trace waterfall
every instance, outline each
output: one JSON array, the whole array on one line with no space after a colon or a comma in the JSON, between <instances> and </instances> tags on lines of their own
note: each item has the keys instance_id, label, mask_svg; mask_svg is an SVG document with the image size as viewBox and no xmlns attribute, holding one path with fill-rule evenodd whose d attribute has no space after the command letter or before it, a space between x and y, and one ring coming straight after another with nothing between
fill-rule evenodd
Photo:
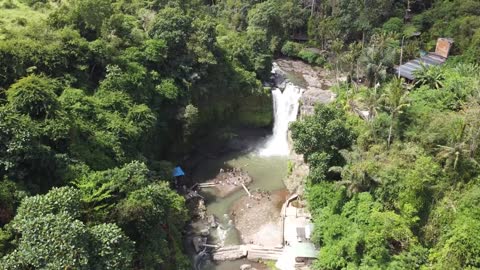
<instances>
[{"instance_id":1,"label":"waterfall","mask_svg":"<svg viewBox=\"0 0 480 270\"><path fill-rule=\"evenodd\" d=\"M260 149L259 154L262 156L283 156L289 154L289 148L287 135L288 131L289 123L296 120L299 108L299 100L304 90L290 82L281 82L286 84L283 93L280 88L276 88L272 91L272 95L274 112L274 121L273 134L267 141L264 146ZM281 71L275 63L272 72L273 73L277 74Z\"/></svg>"}]
</instances>

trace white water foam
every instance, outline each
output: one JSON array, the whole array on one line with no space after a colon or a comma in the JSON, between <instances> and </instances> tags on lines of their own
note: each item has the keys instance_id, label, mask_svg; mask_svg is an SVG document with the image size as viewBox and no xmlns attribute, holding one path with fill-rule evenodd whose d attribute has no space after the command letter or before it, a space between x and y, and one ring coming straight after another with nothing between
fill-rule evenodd
<instances>
[{"instance_id":1,"label":"white water foam","mask_svg":"<svg viewBox=\"0 0 480 270\"><path fill-rule=\"evenodd\" d=\"M289 123L296 120L299 108L299 101L302 95L303 89L288 81L283 92L279 88L275 88L272 92L272 94L274 113L274 122L273 135L269 138L264 146L259 150L259 155L264 156L285 156L289 154L289 150L287 134L288 133ZM273 72L276 71L274 66Z\"/></svg>"},{"instance_id":2,"label":"white water foam","mask_svg":"<svg viewBox=\"0 0 480 270\"><path fill-rule=\"evenodd\" d=\"M221 219L219 223L217 225L214 236L215 238L215 243L223 247L224 246L229 235L234 227L233 222L229 217L228 214L224 214L223 219Z\"/></svg>"}]
</instances>

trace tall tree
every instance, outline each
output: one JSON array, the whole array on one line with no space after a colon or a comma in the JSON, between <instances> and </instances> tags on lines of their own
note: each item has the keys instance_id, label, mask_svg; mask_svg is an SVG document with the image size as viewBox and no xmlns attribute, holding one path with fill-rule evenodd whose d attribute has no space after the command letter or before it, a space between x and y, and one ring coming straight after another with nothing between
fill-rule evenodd
<instances>
[{"instance_id":1,"label":"tall tree","mask_svg":"<svg viewBox=\"0 0 480 270\"><path fill-rule=\"evenodd\" d=\"M19 237L18 246L14 251L0 259L3 269L59 269L131 269L133 242L126 237L119 227L113 224L105 224L89 227L77 219L80 215L79 191L72 188L53 189L45 195L39 195L27 198L23 200L13 221L12 226Z\"/></svg>"},{"instance_id":2,"label":"tall tree","mask_svg":"<svg viewBox=\"0 0 480 270\"><path fill-rule=\"evenodd\" d=\"M403 109L408 106L409 106L409 102L408 97L409 92L406 88L402 79L393 79L390 83L385 86L385 91L382 96L385 106L385 108L389 111L390 115L390 125L388 135L387 143L387 147L390 147L392 139L393 131L393 127L396 121L398 116L403 113Z\"/></svg>"}]
</instances>

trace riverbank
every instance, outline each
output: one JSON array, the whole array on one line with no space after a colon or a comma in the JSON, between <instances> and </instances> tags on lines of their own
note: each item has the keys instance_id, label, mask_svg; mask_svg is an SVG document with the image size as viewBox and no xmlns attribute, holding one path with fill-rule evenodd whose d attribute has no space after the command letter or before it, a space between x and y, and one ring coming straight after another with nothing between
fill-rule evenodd
<instances>
[{"instance_id":1,"label":"riverbank","mask_svg":"<svg viewBox=\"0 0 480 270\"><path fill-rule=\"evenodd\" d=\"M252 182L252 178L247 173L242 170L238 168L226 169L220 168L219 173L215 177L215 178L203 183L197 184L201 188L211 188L218 198L222 198L226 197L250 184Z\"/></svg>"},{"instance_id":2,"label":"riverbank","mask_svg":"<svg viewBox=\"0 0 480 270\"><path fill-rule=\"evenodd\" d=\"M288 191L284 189L279 191L271 192L256 192L252 193L252 196L244 196L237 201L232 207L231 212L234 218L234 223L236 228L239 232L241 240L245 243L249 244L253 244L266 247L274 247L281 246L283 241L283 235L280 211L283 204L288 197Z\"/></svg>"},{"instance_id":3,"label":"riverbank","mask_svg":"<svg viewBox=\"0 0 480 270\"><path fill-rule=\"evenodd\" d=\"M283 246L283 224L281 216L281 208L290 193L295 192L302 184L301 180L305 174L298 173L302 168L308 175L308 168L298 166L304 159L288 150L288 124L296 119L297 115L305 115L313 111L314 103L330 101L334 96L332 92L325 88L329 87L328 81L332 78L330 73L317 67L312 67L299 61L280 59L274 66L273 102L275 106L275 121L273 135L266 137L264 133L244 131L243 134L224 132L228 140L217 141L211 140L212 146L202 143L198 149L198 156L190 158L189 169L192 173L192 180L204 187L198 192L204 197L206 211L201 213L207 218L201 219L191 225L193 235L204 235L206 243L226 248L243 244L252 244L267 248ZM300 101L292 100L288 94L294 92L304 93L316 97ZM298 111L299 103L303 106L312 106L311 110ZM243 189L242 182L251 193L250 197ZM278 148L285 145L287 149L279 152ZM296 175L294 183L288 180ZM235 173L243 174L239 179ZM286 182L288 190L284 187Z\"/></svg>"},{"instance_id":4,"label":"riverbank","mask_svg":"<svg viewBox=\"0 0 480 270\"><path fill-rule=\"evenodd\" d=\"M278 66L285 75L286 79L298 85L303 86L304 90L300 99L300 118L314 114L314 109L317 104L327 104L334 100L336 95L332 92L331 87L341 81L346 81L346 76L341 74L336 77L334 72L321 67L313 66L299 60L295 60L283 58L275 60ZM289 172L287 177L283 179L285 185L291 193L304 194L305 181L309 173L309 167L304 161L303 156L295 153L292 149L289 155ZM289 146L293 144L289 135Z\"/></svg>"}]
</instances>

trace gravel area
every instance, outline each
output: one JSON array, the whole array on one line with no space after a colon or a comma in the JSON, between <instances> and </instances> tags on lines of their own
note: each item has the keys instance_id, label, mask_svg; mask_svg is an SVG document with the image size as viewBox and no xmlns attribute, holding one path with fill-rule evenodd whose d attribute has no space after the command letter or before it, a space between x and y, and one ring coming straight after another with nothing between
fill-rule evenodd
<instances>
[{"instance_id":1,"label":"gravel area","mask_svg":"<svg viewBox=\"0 0 480 270\"><path fill-rule=\"evenodd\" d=\"M232 208L232 212L236 229L239 231L241 238L244 243L250 243L267 247L275 247L282 244L282 226L280 213L282 205L288 196L288 191L283 190L270 193L260 192L252 193L252 197L244 196L235 203Z\"/></svg>"}]
</instances>

